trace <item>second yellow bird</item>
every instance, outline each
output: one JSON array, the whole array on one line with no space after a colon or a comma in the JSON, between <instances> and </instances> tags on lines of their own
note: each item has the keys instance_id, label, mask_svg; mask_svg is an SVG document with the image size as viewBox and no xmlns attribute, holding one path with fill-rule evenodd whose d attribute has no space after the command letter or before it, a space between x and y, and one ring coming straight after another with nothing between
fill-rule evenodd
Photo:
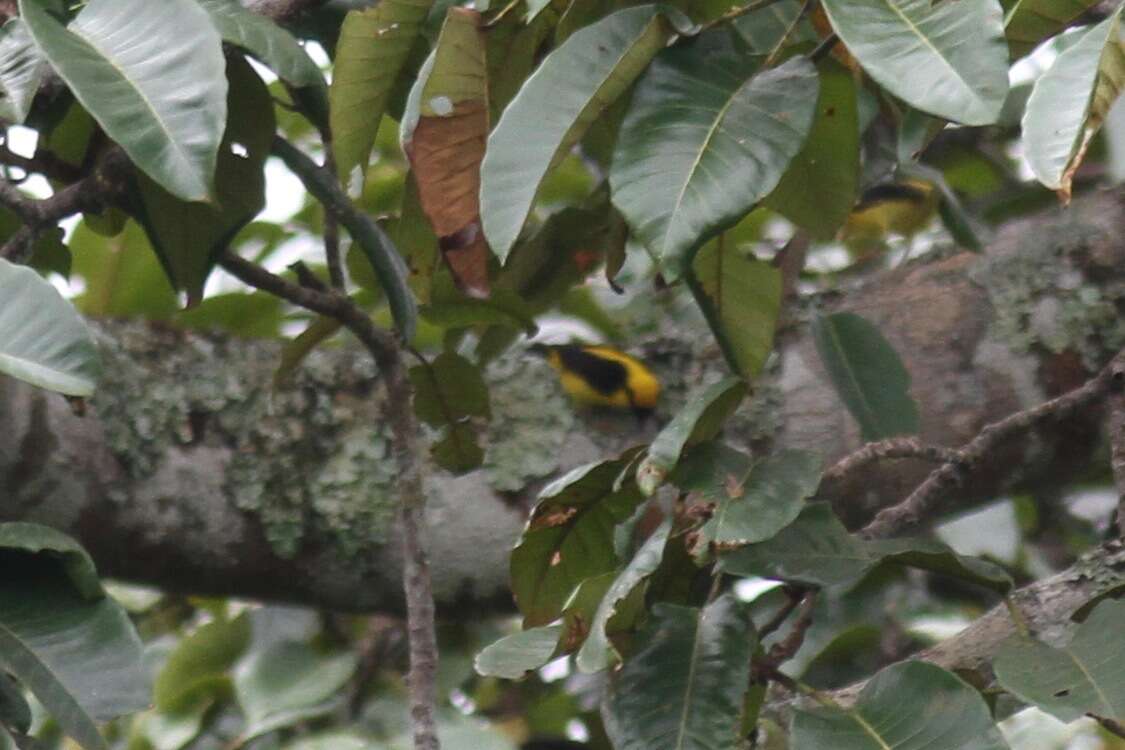
<instances>
[{"instance_id":1,"label":"second yellow bird","mask_svg":"<svg viewBox=\"0 0 1125 750\"><path fill-rule=\"evenodd\" d=\"M651 414L656 405L661 389L659 381L649 368L633 357L609 346L572 344L564 345L537 345L531 346L532 350L544 355L551 366L558 372L562 386L575 401L581 404L619 409L630 409L642 416Z\"/></svg>"}]
</instances>

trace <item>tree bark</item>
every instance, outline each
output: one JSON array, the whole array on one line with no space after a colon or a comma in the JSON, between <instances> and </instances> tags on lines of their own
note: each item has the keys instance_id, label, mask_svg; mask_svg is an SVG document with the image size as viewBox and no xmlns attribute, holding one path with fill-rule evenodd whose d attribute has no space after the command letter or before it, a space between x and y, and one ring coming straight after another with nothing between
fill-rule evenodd
<instances>
[{"instance_id":1,"label":"tree bark","mask_svg":"<svg viewBox=\"0 0 1125 750\"><path fill-rule=\"evenodd\" d=\"M62 398L4 379L0 385L0 520L37 520L73 534L91 551L103 574L184 591L285 600L344 610L402 612L401 561L395 534L396 481L387 430L373 384L378 375L364 353L343 349L316 352L286 387L272 388L279 344L192 333L134 322L93 322L103 351L106 376L85 418L76 417ZM860 446L859 431L828 384L804 325L815 309L856 311L875 323L897 349L913 378L911 390L921 410L923 442L949 446L964 444L984 425L1081 384L1125 344L1125 328L1118 313L1125 301L1125 192L1081 196L1071 207L1007 225L983 255L955 254L860 279L795 311L779 339L777 359L728 428L728 438L763 451L782 445L819 451L829 463ZM486 466L461 478L432 471L426 519L439 612L508 611L507 559L537 488L556 474L652 436L629 416L576 414L545 364L515 352L488 368L494 418L486 429ZM1101 415L1095 409L1010 444L1004 457L971 479L949 511L990 498L1018 483L1041 488L1060 485L1086 469L1101 438ZM687 391L718 376L723 366L701 320L678 322L668 317L663 334L638 346L667 384L662 416L673 413ZM932 467L918 460L877 463L857 481L825 484L821 491L854 527L886 504L901 500Z\"/></svg>"}]
</instances>

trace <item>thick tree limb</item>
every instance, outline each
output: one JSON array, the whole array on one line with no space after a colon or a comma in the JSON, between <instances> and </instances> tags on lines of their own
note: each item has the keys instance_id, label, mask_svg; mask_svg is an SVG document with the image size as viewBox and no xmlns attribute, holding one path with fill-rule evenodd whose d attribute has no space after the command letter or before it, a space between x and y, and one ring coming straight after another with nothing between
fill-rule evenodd
<instances>
[{"instance_id":1,"label":"thick tree limb","mask_svg":"<svg viewBox=\"0 0 1125 750\"><path fill-rule=\"evenodd\" d=\"M393 518L398 486L381 399L368 398L377 373L356 351L315 352L289 387L271 389L278 345L188 334L137 324L99 324L107 376L86 420L73 417L63 399L5 380L0 385L0 518L47 522L77 536L91 550L104 573L182 590L289 600L349 610L404 611L397 583L402 570ZM982 427L1078 386L1106 363L1125 333L1115 305L1125 304L1125 212L1119 192L1079 198L1070 210L1009 226L985 256L961 255L884 274L847 291L836 308L856 310L878 325L902 356L913 377L912 392L921 406L924 445L953 446L968 443ZM486 467L465 477L430 476L426 518L438 611L508 610L507 557L537 486L558 473L643 439L631 418L576 415L542 362L515 354L490 368L495 419L489 429ZM730 438L759 447L779 445L818 449L832 463L863 446L858 430L826 382L811 342L796 324L781 338L778 362L752 402L729 425ZM957 491L963 501L990 499L1017 481L1035 487L1060 486L1086 467L1101 436L1102 414L1095 410L1017 437ZM824 481L820 492L859 527L878 509L902 500L933 468L927 461L898 458ZM680 333L673 329L644 353L668 385L664 414L674 411L685 391L721 367L716 351L694 322Z\"/></svg>"}]
</instances>

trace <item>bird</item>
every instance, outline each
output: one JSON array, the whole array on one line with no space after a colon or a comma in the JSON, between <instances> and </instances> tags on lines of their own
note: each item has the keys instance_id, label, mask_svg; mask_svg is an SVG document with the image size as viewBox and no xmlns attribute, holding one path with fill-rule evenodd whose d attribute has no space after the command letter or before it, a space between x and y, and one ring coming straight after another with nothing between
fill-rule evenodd
<instances>
[{"instance_id":1,"label":"bird","mask_svg":"<svg viewBox=\"0 0 1125 750\"><path fill-rule=\"evenodd\" d=\"M887 235L896 234L909 240L929 224L937 210L940 196L934 184L924 180L911 178L896 182L887 182L874 185L866 190L850 213L840 233L840 239L856 258L870 257L885 248Z\"/></svg>"},{"instance_id":2,"label":"bird","mask_svg":"<svg viewBox=\"0 0 1125 750\"><path fill-rule=\"evenodd\" d=\"M643 418L653 413L661 391L661 385L655 374L641 361L610 346L573 343L559 345L535 344L530 347L531 351L543 355L547 361L558 373L562 387L577 404L632 411Z\"/></svg>"}]
</instances>

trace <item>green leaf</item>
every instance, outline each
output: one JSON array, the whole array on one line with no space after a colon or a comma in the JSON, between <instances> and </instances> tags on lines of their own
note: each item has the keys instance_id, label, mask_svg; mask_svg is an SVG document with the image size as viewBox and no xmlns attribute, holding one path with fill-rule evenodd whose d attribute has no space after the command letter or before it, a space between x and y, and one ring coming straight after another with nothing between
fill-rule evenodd
<instances>
[{"instance_id":1,"label":"green leaf","mask_svg":"<svg viewBox=\"0 0 1125 750\"><path fill-rule=\"evenodd\" d=\"M706 33L692 43L670 48L660 54L638 84L618 137L609 176L614 202L635 234L661 263L667 276L678 277L688 253L719 232L737 223L753 206L775 188L794 156L801 150L815 115L818 81L814 66L801 56L778 67L759 72L756 60L737 48L724 29Z\"/></svg>"},{"instance_id":2,"label":"green leaf","mask_svg":"<svg viewBox=\"0 0 1125 750\"><path fill-rule=\"evenodd\" d=\"M618 611L619 604L656 571L660 564L673 523L668 519L663 522L645 542L610 586L601 600L594 615L588 636L578 653L576 662L581 672L594 673L610 666L612 646L607 636L608 623Z\"/></svg>"},{"instance_id":3,"label":"green leaf","mask_svg":"<svg viewBox=\"0 0 1125 750\"><path fill-rule=\"evenodd\" d=\"M731 595L725 595L703 609L661 603L654 606L653 617L638 637L638 648L611 682L601 711L606 730L616 750L710 750L736 747L744 696L749 682L750 658L756 639L748 615ZM830 743L820 747L837 748Z\"/></svg>"},{"instance_id":4,"label":"green leaf","mask_svg":"<svg viewBox=\"0 0 1125 750\"><path fill-rule=\"evenodd\" d=\"M71 582L83 597L91 600L100 598L104 592L93 561L83 547L71 537L53 528L34 523L22 522L0 523L0 550L14 550L35 554L41 554L54 559L59 559Z\"/></svg>"},{"instance_id":5,"label":"green leaf","mask_svg":"<svg viewBox=\"0 0 1125 750\"><path fill-rule=\"evenodd\" d=\"M433 427L439 427L456 423L467 417L489 418L490 414L488 389L478 368L471 362L455 352L445 351L427 366L420 365L410 368L409 376L414 388L414 409L419 419Z\"/></svg>"},{"instance_id":6,"label":"green leaf","mask_svg":"<svg viewBox=\"0 0 1125 750\"><path fill-rule=\"evenodd\" d=\"M481 214L485 233L491 248L502 261L506 259L521 231L537 191L547 173L578 142L594 120L628 90L656 53L663 48L673 32L656 6L643 6L618 12L575 33L549 55L526 82L504 112L489 138L481 172Z\"/></svg>"},{"instance_id":7,"label":"green leaf","mask_svg":"<svg viewBox=\"0 0 1125 750\"><path fill-rule=\"evenodd\" d=\"M334 335L342 328L342 323L338 319L326 316L318 316L295 338L284 345L281 352L280 362L273 376L273 383L275 388L285 384L309 354L319 345Z\"/></svg>"},{"instance_id":8,"label":"green leaf","mask_svg":"<svg viewBox=\"0 0 1125 750\"><path fill-rule=\"evenodd\" d=\"M263 15L249 11L236 0L196 0L210 14L210 18L224 40L242 48L273 70L283 81L296 88L311 87L323 90L327 88L322 72L294 36Z\"/></svg>"},{"instance_id":9,"label":"green leaf","mask_svg":"<svg viewBox=\"0 0 1125 750\"><path fill-rule=\"evenodd\" d=\"M512 14L499 24L490 27L487 37L486 59L488 66L490 121L497 122L501 114L517 93L537 63L537 55L555 24L555 13L539 13L525 25Z\"/></svg>"},{"instance_id":10,"label":"green leaf","mask_svg":"<svg viewBox=\"0 0 1125 750\"><path fill-rule=\"evenodd\" d=\"M776 188L763 199L763 204L807 231L813 238L824 241L831 240L844 222L855 203L859 176L859 127L855 84L852 74L829 57L819 64L820 87L815 120L804 147L794 158Z\"/></svg>"},{"instance_id":11,"label":"green leaf","mask_svg":"<svg viewBox=\"0 0 1125 750\"><path fill-rule=\"evenodd\" d=\"M837 313L818 317L812 323L812 332L818 353L837 393L860 426L864 441L872 441L896 435L918 433L919 417L917 407L909 393L910 376L895 351L875 326L854 313Z\"/></svg>"},{"instance_id":12,"label":"green leaf","mask_svg":"<svg viewBox=\"0 0 1125 750\"><path fill-rule=\"evenodd\" d=\"M12 678L5 674L0 674L0 733L8 727L26 735L30 729L32 721L31 709L22 692Z\"/></svg>"},{"instance_id":13,"label":"green leaf","mask_svg":"<svg viewBox=\"0 0 1125 750\"><path fill-rule=\"evenodd\" d=\"M1122 624L1125 620L1125 601L1107 599L1098 604L1079 627L1066 647L1055 648L1035 639L1016 636L1008 639L997 652L993 664L998 682L1007 691L1066 722L1073 721L1088 713L1119 722L1125 721L1125 649L1121 648Z\"/></svg>"},{"instance_id":14,"label":"green leaf","mask_svg":"<svg viewBox=\"0 0 1125 750\"><path fill-rule=\"evenodd\" d=\"M242 734L244 740L307 718L324 714L332 708L330 702L353 676L357 665L357 657L353 652L322 653L301 642L285 640L252 654L235 672L235 687L237 698L245 713L247 725Z\"/></svg>"},{"instance_id":15,"label":"green leaf","mask_svg":"<svg viewBox=\"0 0 1125 750\"><path fill-rule=\"evenodd\" d=\"M690 446L708 441L720 431L725 421L737 408L747 393L745 381L733 376L728 377L693 394L671 422L666 425L652 442L647 455L638 470L638 483L645 494L650 495L662 483L669 472L676 467L684 450Z\"/></svg>"},{"instance_id":16,"label":"green leaf","mask_svg":"<svg viewBox=\"0 0 1125 750\"><path fill-rule=\"evenodd\" d=\"M404 68L434 0L385 0L373 8L349 12L341 27L336 49L330 93L330 118L333 137L333 153L340 174L346 181L358 165L365 173L368 159L380 122L397 79Z\"/></svg>"},{"instance_id":17,"label":"green leaf","mask_svg":"<svg viewBox=\"0 0 1125 750\"><path fill-rule=\"evenodd\" d=\"M202 296L204 284L218 258L238 231L257 215L265 205L265 180L264 169L276 128L272 99L265 85L242 55L232 54L228 59L229 99L227 105L230 117L219 153L215 176L215 203L187 202L172 194L144 174L138 176L139 207L138 215L174 286L187 291L189 308L198 303Z\"/></svg>"},{"instance_id":18,"label":"green leaf","mask_svg":"<svg viewBox=\"0 0 1125 750\"><path fill-rule=\"evenodd\" d=\"M41 50L78 99L114 141L120 144L138 167L175 196L188 201L211 200L216 160L227 117L227 90L221 40L207 13L194 0L92 0L66 28L36 0L19 0L20 12Z\"/></svg>"},{"instance_id":19,"label":"green leaf","mask_svg":"<svg viewBox=\"0 0 1125 750\"><path fill-rule=\"evenodd\" d=\"M633 481L618 481L632 464L637 452L636 448L617 458L577 468L547 486L542 492L519 543L511 554L511 583L518 607L523 614L525 627L547 624L557 618L576 587L586 579L612 571L618 565L613 542L614 527L628 518L643 499Z\"/></svg>"},{"instance_id":20,"label":"green leaf","mask_svg":"<svg viewBox=\"0 0 1125 750\"><path fill-rule=\"evenodd\" d=\"M946 545L923 539L864 540L849 534L826 503L813 503L805 506L796 520L771 538L721 555L718 566L726 573L744 576L761 576L816 586L846 589L852 587L876 566L884 561L918 567L965 580L999 591L1009 589L1013 581L1003 569L982 560L957 555Z\"/></svg>"},{"instance_id":21,"label":"green leaf","mask_svg":"<svg viewBox=\"0 0 1125 750\"><path fill-rule=\"evenodd\" d=\"M26 24L18 18L12 18L0 30L0 119L15 123L22 123L27 116L45 70L45 61L29 32Z\"/></svg>"},{"instance_id":22,"label":"green leaf","mask_svg":"<svg viewBox=\"0 0 1125 750\"><path fill-rule=\"evenodd\" d=\"M760 373L771 351L782 294L782 276L780 270L745 253L721 234L718 239L705 245L695 256L687 279L694 298L705 316L730 368L738 375L750 379Z\"/></svg>"},{"instance_id":23,"label":"green leaf","mask_svg":"<svg viewBox=\"0 0 1125 750\"><path fill-rule=\"evenodd\" d=\"M949 672L926 662L908 661L885 668L866 684L854 707L849 709L821 708L795 711L791 727L791 747L795 750L819 750L830 747L836 750L1000 750L1008 748L994 722L982 696L968 684Z\"/></svg>"},{"instance_id":24,"label":"green leaf","mask_svg":"<svg viewBox=\"0 0 1125 750\"><path fill-rule=\"evenodd\" d=\"M1028 100L1022 123L1025 153L1033 173L1042 184L1057 191L1065 202L1069 200L1072 176L1082 161L1090 141L1099 129L1125 85L1125 36L1121 32L1120 21L1124 7L1120 5L1108 18L1087 30L1079 41L1058 55L1052 66L1038 79Z\"/></svg>"},{"instance_id":25,"label":"green leaf","mask_svg":"<svg viewBox=\"0 0 1125 750\"><path fill-rule=\"evenodd\" d=\"M741 15L733 22L732 27L744 40L752 54L768 55L782 37L786 35L794 22L798 22L796 29L790 36L790 45L819 41L817 35L807 20L798 20L802 13L802 3L797 0L779 0L757 10Z\"/></svg>"},{"instance_id":26,"label":"green leaf","mask_svg":"<svg viewBox=\"0 0 1125 750\"><path fill-rule=\"evenodd\" d=\"M230 683L229 672L250 643L251 631L250 619L244 615L231 620L216 620L201 626L179 641L156 677L153 696L157 710L169 714L184 711L203 696L227 689Z\"/></svg>"},{"instance_id":27,"label":"green leaf","mask_svg":"<svg viewBox=\"0 0 1125 750\"><path fill-rule=\"evenodd\" d=\"M172 321L174 325L189 329L209 331L221 331L247 338L278 338L285 319L284 303L279 297L265 292L257 291L251 293L233 292L216 295L205 299L198 305L175 316Z\"/></svg>"},{"instance_id":28,"label":"green leaf","mask_svg":"<svg viewBox=\"0 0 1125 750\"><path fill-rule=\"evenodd\" d=\"M825 0L823 6L838 36L871 77L888 91L917 109L968 125L985 125L994 122L1000 113L1008 88L1008 53L1004 35L1001 7L996 0L960 0L956 3L931 4L930 0Z\"/></svg>"},{"instance_id":29,"label":"green leaf","mask_svg":"<svg viewBox=\"0 0 1125 750\"><path fill-rule=\"evenodd\" d=\"M1074 20L1095 4L1097 0L1000 0L1004 10L1005 34L1008 42L1011 59L1016 60L1030 53L1040 42L1064 29Z\"/></svg>"},{"instance_id":30,"label":"green leaf","mask_svg":"<svg viewBox=\"0 0 1125 750\"><path fill-rule=\"evenodd\" d=\"M499 325L520 330L530 336L534 336L538 329L533 309L516 293L503 289L495 289L488 299L478 299L462 295L443 295L443 299L433 299L430 304L420 308L420 316L431 324L448 329L466 328L481 325Z\"/></svg>"},{"instance_id":31,"label":"green leaf","mask_svg":"<svg viewBox=\"0 0 1125 750\"><path fill-rule=\"evenodd\" d=\"M478 674L485 676L493 676L509 679L520 679L529 671L540 668L552 659L557 650L560 635L563 627L560 623L526 630L502 638L482 650L475 658L474 665Z\"/></svg>"},{"instance_id":32,"label":"green leaf","mask_svg":"<svg viewBox=\"0 0 1125 750\"><path fill-rule=\"evenodd\" d=\"M29 688L67 734L88 750L103 750L108 746L98 733L95 723L144 708L148 704L150 687L142 661L142 646L125 611L107 596L93 601L83 598L63 575L32 558L16 565L8 552L0 579L0 665Z\"/></svg>"},{"instance_id":33,"label":"green leaf","mask_svg":"<svg viewBox=\"0 0 1125 750\"><path fill-rule=\"evenodd\" d=\"M804 501L815 493L820 479L821 459L812 453L796 450L784 450L753 463L748 456L720 445L718 450L727 471L719 470L713 473L704 495L718 503L711 518L699 531L700 542L727 549L769 539L796 519L804 506ZM730 452L737 453L740 460L731 461Z\"/></svg>"},{"instance_id":34,"label":"green leaf","mask_svg":"<svg viewBox=\"0 0 1125 750\"><path fill-rule=\"evenodd\" d=\"M96 345L88 329L71 304L62 298L54 287L29 268L18 266L0 258L0 371L40 387L79 397L92 395L100 375L100 362Z\"/></svg>"},{"instance_id":35,"label":"green leaf","mask_svg":"<svg viewBox=\"0 0 1125 750\"><path fill-rule=\"evenodd\" d=\"M93 317L142 317L155 320L167 318L178 310L178 301L164 271L140 226L134 222L129 222L122 233L112 239L97 235L83 220L68 242L73 254L72 273L85 281L85 292L74 300L76 307L85 315Z\"/></svg>"}]
</instances>

